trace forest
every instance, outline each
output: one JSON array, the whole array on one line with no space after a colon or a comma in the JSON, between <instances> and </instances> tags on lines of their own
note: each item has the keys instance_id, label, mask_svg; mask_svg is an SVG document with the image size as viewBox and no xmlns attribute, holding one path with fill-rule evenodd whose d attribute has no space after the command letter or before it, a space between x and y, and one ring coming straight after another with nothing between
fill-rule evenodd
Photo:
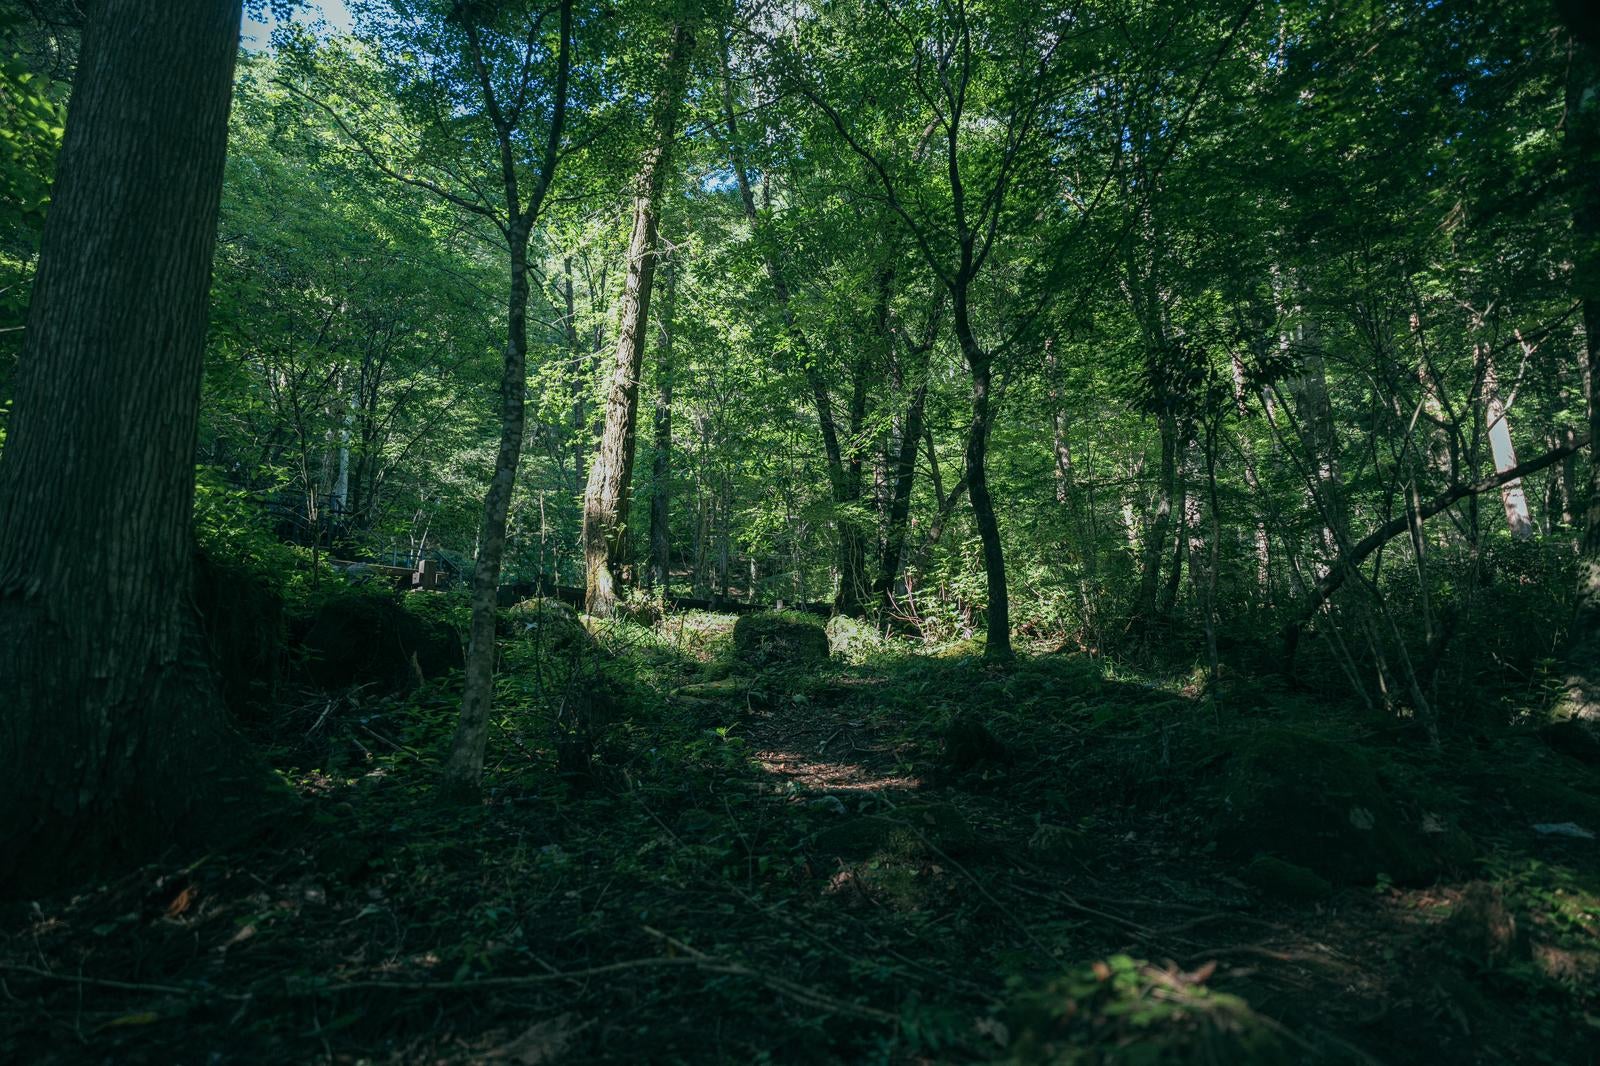
<instances>
[{"instance_id":1,"label":"forest","mask_svg":"<svg viewBox=\"0 0 1600 1066\"><path fill-rule=\"evenodd\" d=\"M19 1063L553 1063L1600 1064L1600 406L1600 11L1584 0L0 0L0 1060Z\"/></svg>"}]
</instances>

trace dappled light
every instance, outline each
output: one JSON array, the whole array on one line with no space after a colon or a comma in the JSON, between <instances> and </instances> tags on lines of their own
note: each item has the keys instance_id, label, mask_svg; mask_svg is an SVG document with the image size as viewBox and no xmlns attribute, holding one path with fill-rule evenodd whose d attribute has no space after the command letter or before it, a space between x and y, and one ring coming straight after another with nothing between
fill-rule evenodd
<instances>
[{"instance_id":1,"label":"dappled light","mask_svg":"<svg viewBox=\"0 0 1600 1066\"><path fill-rule=\"evenodd\" d=\"M426 1066L684 1063L1072 1066L1352 1066L1422 1063L1600 1066L1600 223L1600 27L1574 0L1128 3L1124 0L606 0L33 0L0 8L0 1063Z\"/></svg>"}]
</instances>

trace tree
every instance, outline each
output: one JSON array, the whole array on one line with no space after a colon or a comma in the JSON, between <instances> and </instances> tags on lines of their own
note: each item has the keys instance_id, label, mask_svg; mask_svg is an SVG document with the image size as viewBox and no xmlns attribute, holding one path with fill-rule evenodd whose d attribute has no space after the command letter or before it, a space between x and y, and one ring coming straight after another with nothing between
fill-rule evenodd
<instances>
[{"instance_id":1,"label":"tree","mask_svg":"<svg viewBox=\"0 0 1600 1066\"><path fill-rule=\"evenodd\" d=\"M461 715L444 772L444 792L470 796L477 795L486 745L495 661L495 616L509 510L525 433L528 351L529 245L566 144L574 17L572 0L561 0L553 10L514 5L503 8L419 0L395 4L391 13L363 7L380 38L392 45L389 92L397 94L416 134L405 159L395 159L392 131L373 127L372 108L358 109L360 117L348 117L327 101L318 101L370 163L391 179L426 190L488 224L498 234L507 258L506 336L499 388L500 437L483 509L472 580L472 606ZM430 57L429 69L415 70L417 50ZM553 42L548 17L557 17Z\"/></svg>"},{"instance_id":2,"label":"tree","mask_svg":"<svg viewBox=\"0 0 1600 1066\"><path fill-rule=\"evenodd\" d=\"M16 407L0 462L0 684L8 704L0 725L0 881L17 886L95 863L146 854L165 843L197 843L237 829L264 777L224 719L190 595L195 441L213 245L215 241L241 5L238 0L195 8L169 0L102 0L85 30L53 201L45 226L16 385Z\"/></svg>"},{"instance_id":3,"label":"tree","mask_svg":"<svg viewBox=\"0 0 1600 1066\"><path fill-rule=\"evenodd\" d=\"M637 435L638 394L649 322L649 306L658 256L659 201L671 167L671 153L694 39L691 27L681 19L674 25L652 119L652 139L634 185L632 235L628 246L624 288L613 366L606 397L603 430L585 491L582 534L585 563L586 608L590 614L606 616L616 607L615 570L623 558Z\"/></svg>"}]
</instances>

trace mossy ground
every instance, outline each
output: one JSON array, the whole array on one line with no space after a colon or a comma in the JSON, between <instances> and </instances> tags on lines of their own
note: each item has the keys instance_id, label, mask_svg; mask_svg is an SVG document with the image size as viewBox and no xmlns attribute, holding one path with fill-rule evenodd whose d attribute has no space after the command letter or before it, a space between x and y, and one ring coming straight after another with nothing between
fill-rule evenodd
<instances>
[{"instance_id":1,"label":"mossy ground","mask_svg":"<svg viewBox=\"0 0 1600 1066\"><path fill-rule=\"evenodd\" d=\"M0 952L0 1044L13 1062L1364 1062L1594 1062L1600 1028L1600 865L1593 840L1535 831L1534 824L1596 826L1593 768L1553 753L1532 732L1446 737L1445 749L1267 684L1236 683L1218 708L1172 684L1076 656L1026 656L1004 671L895 644L874 655L740 663L732 618L708 615L598 624L585 642L568 618L506 611L485 801L478 809L441 806L430 793L456 711L458 677L433 677L408 692L280 686L275 710L252 728L304 801L301 820L252 852L181 858L69 895L6 906ZM564 701L599 684L609 693L595 735L595 773L580 783L557 774L554 726ZM947 756L951 722L981 723L1007 754L956 766ZM1328 891L1291 892L1259 873L1274 862L1321 878ZM1391 824L1399 852L1351 844L1335 813L1358 835ZM1508 914L1524 947L1499 952ZM1471 837L1471 851L1442 847L1444 834Z\"/></svg>"}]
</instances>

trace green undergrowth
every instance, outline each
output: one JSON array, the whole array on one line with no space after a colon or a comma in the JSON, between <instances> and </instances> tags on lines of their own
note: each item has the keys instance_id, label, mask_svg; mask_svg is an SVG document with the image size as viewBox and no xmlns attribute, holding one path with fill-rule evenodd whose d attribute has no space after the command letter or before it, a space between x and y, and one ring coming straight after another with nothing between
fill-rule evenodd
<instances>
[{"instance_id":1,"label":"green undergrowth","mask_svg":"<svg viewBox=\"0 0 1600 1066\"><path fill-rule=\"evenodd\" d=\"M197 1061L518 1061L683 1062L1345 1062L1493 1056L1518 1047L1549 1049L1542 1062L1584 1061L1600 972L1593 842L1532 830L1546 821L1593 828L1594 781L1528 733L1508 732L1491 746L1446 730L1444 751L1433 753L1415 732L1266 683L1235 683L1213 704L1180 679L1145 678L1082 656L1030 655L999 671L972 654L936 654L854 629L844 648L816 618L781 619L824 637L758 641L759 662L742 653L731 615L672 614L654 623L589 619L539 599L502 611L494 709L482 807L441 805L432 791L458 715L459 674L450 670L403 687L289 688L260 729L276 764L307 800L307 824L290 846L157 870L38 907L3 954L168 991L97 990L69 1012L70 988L24 986L47 1006L5 1014L14 1044L39 1060L60 1034L38 1018L71 1017L98 1059ZM1473 947L1496 932L1440 935L1467 926L1471 885L1488 885L1524 931L1514 953ZM442 596L401 605L433 627L464 627L461 601ZM570 763L574 730L582 730L583 773Z\"/></svg>"}]
</instances>

